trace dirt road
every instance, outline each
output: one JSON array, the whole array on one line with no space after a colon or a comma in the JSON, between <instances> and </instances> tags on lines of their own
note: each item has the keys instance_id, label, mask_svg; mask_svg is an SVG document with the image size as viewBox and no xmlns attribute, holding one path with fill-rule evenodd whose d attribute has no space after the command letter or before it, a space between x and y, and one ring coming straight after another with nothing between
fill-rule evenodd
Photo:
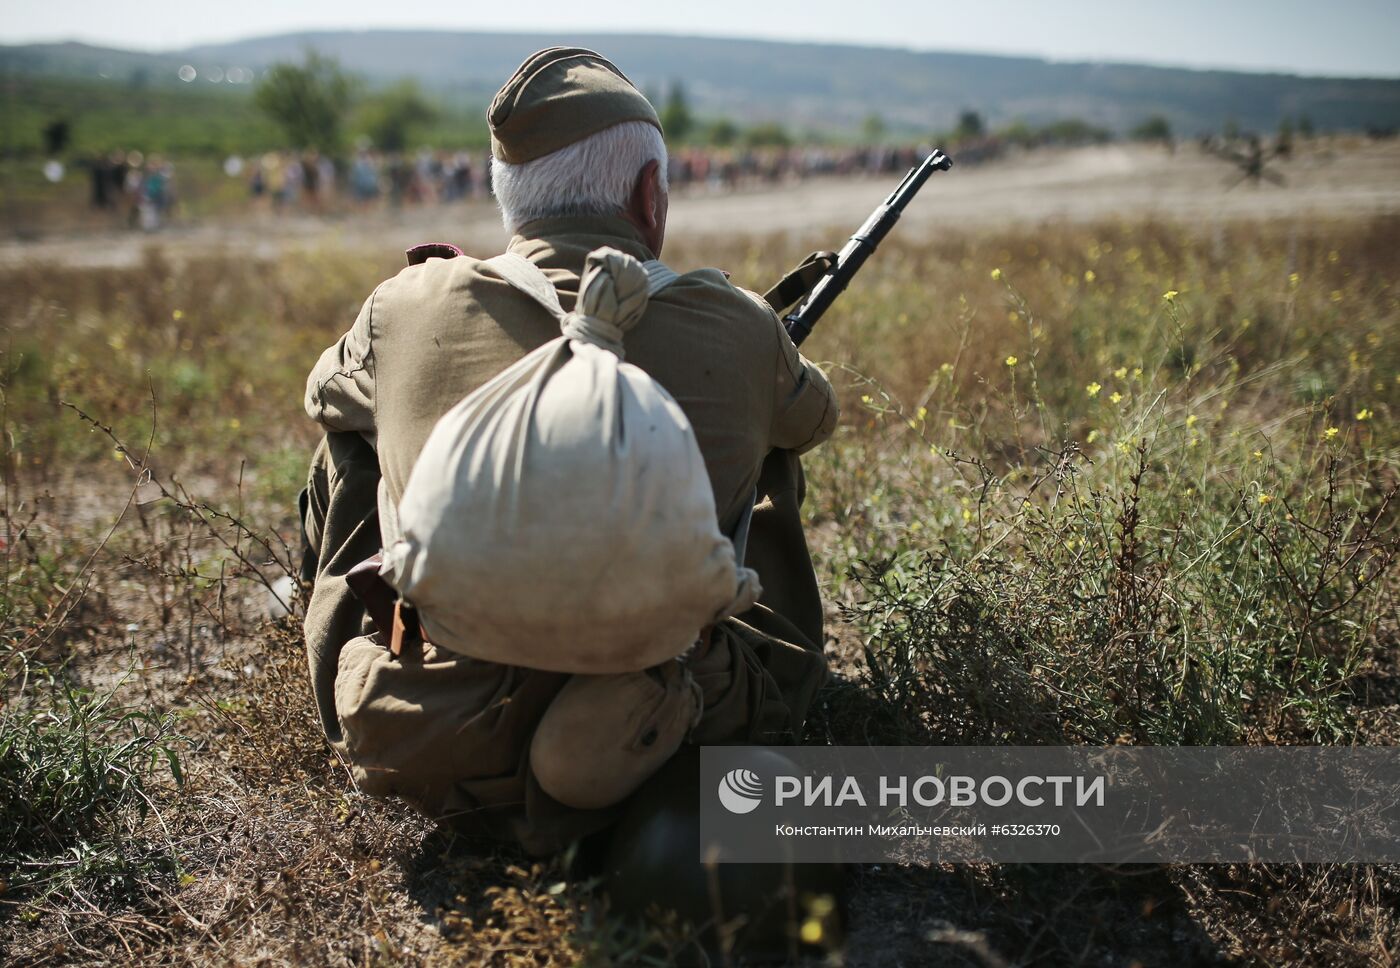
<instances>
[{"instance_id":1,"label":"dirt road","mask_svg":"<svg viewBox=\"0 0 1400 968\"><path fill-rule=\"evenodd\" d=\"M1187 144L1174 151L1138 145L1039 150L989 164L960 166L932 178L901 224L901 233L930 233L945 227L962 229L1048 221L1153 218L1194 221L1340 217L1400 211L1400 143L1337 142L1301 149L1293 159L1270 166L1286 179L1286 185L1231 184L1240 176L1236 168ZM455 241L473 252L497 251L507 237L493 205L486 200L458 206L341 218L251 218L178 226L156 235L116 232L0 242L0 265L28 261L117 267L137 263L148 246L161 246L174 256L230 250L264 258L294 249L330 245L353 249L398 249L425 240ZM808 234L830 229L832 246L856 226L893 186L893 179L814 179L763 191L745 190L721 194L696 189L677 194L671 209L671 234L701 236L745 231Z\"/></svg>"}]
</instances>

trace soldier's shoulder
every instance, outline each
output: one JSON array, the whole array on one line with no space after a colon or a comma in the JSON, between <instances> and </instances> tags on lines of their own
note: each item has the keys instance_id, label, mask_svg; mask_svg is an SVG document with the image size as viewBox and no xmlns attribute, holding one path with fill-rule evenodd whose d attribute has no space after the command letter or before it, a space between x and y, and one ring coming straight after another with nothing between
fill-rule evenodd
<instances>
[{"instance_id":1,"label":"soldier's shoulder","mask_svg":"<svg viewBox=\"0 0 1400 968\"><path fill-rule=\"evenodd\" d=\"M773 310L761 296L734 284L726 273L716 268L701 268L680 275L658 295L660 300L684 303L700 310L756 323L770 324L774 318Z\"/></svg>"},{"instance_id":2,"label":"soldier's shoulder","mask_svg":"<svg viewBox=\"0 0 1400 968\"><path fill-rule=\"evenodd\" d=\"M383 295L420 294L442 287L458 288L481 275L480 266L484 260L473 257L454 245L447 243L427 243L407 249L407 264L395 274L381 283L378 291Z\"/></svg>"}]
</instances>

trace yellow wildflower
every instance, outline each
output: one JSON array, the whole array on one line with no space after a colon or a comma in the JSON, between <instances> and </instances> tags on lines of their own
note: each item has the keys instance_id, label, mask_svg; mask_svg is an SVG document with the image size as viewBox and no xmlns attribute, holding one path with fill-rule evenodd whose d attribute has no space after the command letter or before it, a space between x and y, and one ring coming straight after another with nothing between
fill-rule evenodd
<instances>
[{"instance_id":1,"label":"yellow wildflower","mask_svg":"<svg viewBox=\"0 0 1400 968\"><path fill-rule=\"evenodd\" d=\"M1190 414L1186 419L1185 423L1187 427L1193 427L1198 421L1198 417L1194 414Z\"/></svg>"},{"instance_id":2,"label":"yellow wildflower","mask_svg":"<svg viewBox=\"0 0 1400 968\"><path fill-rule=\"evenodd\" d=\"M1331 440L1335 438L1339 433L1339 429L1335 427L1329 427L1323 432L1324 439Z\"/></svg>"},{"instance_id":3,"label":"yellow wildflower","mask_svg":"<svg viewBox=\"0 0 1400 968\"><path fill-rule=\"evenodd\" d=\"M1019 361L1017 357L1013 355L1008 355L1005 360L1005 366L1013 368L1017 365Z\"/></svg>"},{"instance_id":4,"label":"yellow wildflower","mask_svg":"<svg viewBox=\"0 0 1400 968\"><path fill-rule=\"evenodd\" d=\"M1111 402L1116 405L1122 401L1123 397L1120 392L1115 391L1111 394L1109 398Z\"/></svg>"},{"instance_id":5,"label":"yellow wildflower","mask_svg":"<svg viewBox=\"0 0 1400 968\"><path fill-rule=\"evenodd\" d=\"M1088 434L1086 438L1086 444L1092 444L1095 442L1099 435L1098 429L1093 429Z\"/></svg>"},{"instance_id":6,"label":"yellow wildflower","mask_svg":"<svg viewBox=\"0 0 1400 968\"><path fill-rule=\"evenodd\" d=\"M1258 502L1261 506L1270 504L1274 501L1274 497L1266 493L1260 493L1258 496Z\"/></svg>"},{"instance_id":7,"label":"yellow wildflower","mask_svg":"<svg viewBox=\"0 0 1400 968\"><path fill-rule=\"evenodd\" d=\"M928 411L926 407L920 406L917 411L917 419L922 422L927 419Z\"/></svg>"},{"instance_id":8,"label":"yellow wildflower","mask_svg":"<svg viewBox=\"0 0 1400 968\"><path fill-rule=\"evenodd\" d=\"M1085 282L1092 284L1096 279L1096 274L1091 270L1086 270L1083 277Z\"/></svg>"},{"instance_id":9,"label":"yellow wildflower","mask_svg":"<svg viewBox=\"0 0 1400 968\"><path fill-rule=\"evenodd\" d=\"M172 313L173 320L178 321L184 319L184 312L179 309L175 309Z\"/></svg>"},{"instance_id":10,"label":"yellow wildflower","mask_svg":"<svg viewBox=\"0 0 1400 968\"><path fill-rule=\"evenodd\" d=\"M991 271L990 276L994 281L998 281L1002 279L1002 270L999 268L993 268Z\"/></svg>"},{"instance_id":11,"label":"yellow wildflower","mask_svg":"<svg viewBox=\"0 0 1400 968\"><path fill-rule=\"evenodd\" d=\"M1133 377L1136 379L1142 377L1144 370L1140 367L1135 367L1132 372Z\"/></svg>"},{"instance_id":12,"label":"yellow wildflower","mask_svg":"<svg viewBox=\"0 0 1400 968\"><path fill-rule=\"evenodd\" d=\"M1164 292L1162 297L1164 301L1171 302L1175 300L1179 294L1179 290L1171 289Z\"/></svg>"},{"instance_id":13,"label":"yellow wildflower","mask_svg":"<svg viewBox=\"0 0 1400 968\"><path fill-rule=\"evenodd\" d=\"M1255 450L1252 455L1255 460L1262 459L1264 455L1262 450Z\"/></svg>"},{"instance_id":14,"label":"yellow wildflower","mask_svg":"<svg viewBox=\"0 0 1400 968\"><path fill-rule=\"evenodd\" d=\"M1128 373L1128 367L1121 367L1115 370L1113 374L1115 378L1121 380L1125 379Z\"/></svg>"},{"instance_id":15,"label":"yellow wildflower","mask_svg":"<svg viewBox=\"0 0 1400 968\"><path fill-rule=\"evenodd\" d=\"M1291 288L1297 288L1300 283L1300 276L1298 272L1289 273L1288 281Z\"/></svg>"},{"instance_id":16,"label":"yellow wildflower","mask_svg":"<svg viewBox=\"0 0 1400 968\"><path fill-rule=\"evenodd\" d=\"M1372 410L1368 408L1364 408L1355 413L1355 419L1358 421L1366 421L1371 419L1374 415Z\"/></svg>"},{"instance_id":17,"label":"yellow wildflower","mask_svg":"<svg viewBox=\"0 0 1400 968\"><path fill-rule=\"evenodd\" d=\"M866 394L861 396L861 403L867 405L871 404L873 401L870 395Z\"/></svg>"},{"instance_id":18,"label":"yellow wildflower","mask_svg":"<svg viewBox=\"0 0 1400 968\"><path fill-rule=\"evenodd\" d=\"M971 510L965 507L962 511L962 516L964 523L972 521L973 514Z\"/></svg>"},{"instance_id":19,"label":"yellow wildflower","mask_svg":"<svg viewBox=\"0 0 1400 968\"><path fill-rule=\"evenodd\" d=\"M1097 382L1093 382L1085 386L1086 393L1092 398L1097 397L1102 388L1101 384Z\"/></svg>"}]
</instances>

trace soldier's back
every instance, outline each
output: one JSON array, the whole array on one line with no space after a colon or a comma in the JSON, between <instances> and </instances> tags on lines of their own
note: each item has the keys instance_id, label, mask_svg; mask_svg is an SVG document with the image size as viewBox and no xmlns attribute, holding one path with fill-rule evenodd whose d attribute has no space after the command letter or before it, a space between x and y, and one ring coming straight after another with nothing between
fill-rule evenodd
<instances>
[{"instance_id":1,"label":"soldier's back","mask_svg":"<svg viewBox=\"0 0 1400 968\"><path fill-rule=\"evenodd\" d=\"M376 290L371 319L378 451L390 500L397 502L416 458L437 419L460 400L527 353L559 335L559 325L541 306L493 274L478 258L458 257L411 266ZM652 299L644 318L625 340L626 359L649 373L676 399L692 424L711 479L722 527L729 527L743 511L771 440L784 374L801 365L786 357L776 316L756 298L736 288L718 270L706 269L682 275ZM560 218L534 223L509 248L541 268L555 286L564 309L572 309L584 260L590 251L607 244L645 261L651 256L629 225L619 218Z\"/></svg>"}]
</instances>

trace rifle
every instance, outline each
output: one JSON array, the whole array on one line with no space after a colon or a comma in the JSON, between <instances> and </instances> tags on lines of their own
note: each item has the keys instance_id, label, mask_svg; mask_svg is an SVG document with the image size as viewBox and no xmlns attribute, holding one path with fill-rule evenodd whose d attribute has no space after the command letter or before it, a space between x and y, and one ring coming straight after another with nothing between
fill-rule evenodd
<instances>
[{"instance_id":1,"label":"rifle","mask_svg":"<svg viewBox=\"0 0 1400 968\"><path fill-rule=\"evenodd\" d=\"M934 171L950 169L953 161L940 149L934 149L923 162L911 169L900 184L870 216L839 253L821 252L812 254L764 296L777 313L802 300L797 309L783 317L784 324L794 343L800 346L820 319L898 220L903 211Z\"/></svg>"}]
</instances>

